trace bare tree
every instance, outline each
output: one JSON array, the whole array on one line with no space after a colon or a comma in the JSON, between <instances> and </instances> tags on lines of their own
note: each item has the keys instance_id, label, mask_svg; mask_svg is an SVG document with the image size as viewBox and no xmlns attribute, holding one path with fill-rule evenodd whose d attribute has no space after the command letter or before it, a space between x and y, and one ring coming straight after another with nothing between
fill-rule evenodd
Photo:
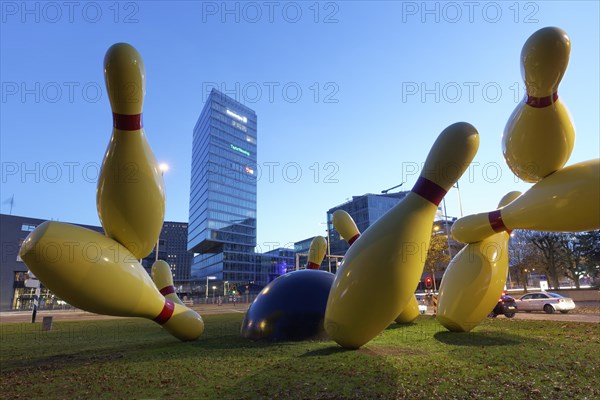
<instances>
[{"instance_id":1,"label":"bare tree","mask_svg":"<svg viewBox=\"0 0 600 400\"><path fill-rule=\"evenodd\" d=\"M573 233L565 233L561 235L561 239L559 243L562 257L564 272L575 284L576 288L580 288L580 278L587 275L595 280L600 272L597 267L600 263L600 231L591 231L593 232Z\"/></svg>"},{"instance_id":2,"label":"bare tree","mask_svg":"<svg viewBox=\"0 0 600 400\"><path fill-rule=\"evenodd\" d=\"M555 289L559 288L559 273L561 265L561 248L560 244L561 240L561 233L551 232L524 231L524 234L530 242L540 250L543 262L542 267L549 281L550 286Z\"/></svg>"},{"instance_id":3,"label":"bare tree","mask_svg":"<svg viewBox=\"0 0 600 400\"><path fill-rule=\"evenodd\" d=\"M542 255L540 251L528 238L527 232L522 230L516 230L512 232L509 244L509 267L512 273L511 278L514 277L518 285L522 285L526 293L527 291L527 274L536 270L540 271L545 269L542 260Z\"/></svg>"},{"instance_id":4,"label":"bare tree","mask_svg":"<svg viewBox=\"0 0 600 400\"><path fill-rule=\"evenodd\" d=\"M579 239L583 249L583 253L584 263L587 275L594 280L600 279L600 230L596 230L594 231L586 232L579 234Z\"/></svg>"},{"instance_id":5,"label":"bare tree","mask_svg":"<svg viewBox=\"0 0 600 400\"><path fill-rule=\"evenodd\" d=\"M583 250L577 234L571 233L563 233L560 237L559 242L559 246L563 270L566 276L575 283L575 288L580 289L580 276L584 274L582 260L583 262Z\"/></svg>"}]
</instances>

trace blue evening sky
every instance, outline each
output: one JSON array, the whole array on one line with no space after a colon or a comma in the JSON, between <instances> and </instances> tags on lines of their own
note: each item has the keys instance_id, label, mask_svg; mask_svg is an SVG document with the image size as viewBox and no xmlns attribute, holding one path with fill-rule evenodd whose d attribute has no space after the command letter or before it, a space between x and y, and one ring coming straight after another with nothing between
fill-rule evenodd
<instances>
[{"instance_id":1,"label":"blue evening sky","mask_svg":"<svg viewBox=\"0 0 600 400\"><path fill-rule=\"evenodd\" d=\"M530 34L545 26L560 26L572 39L571 59L558 93L570 111L576 126L576 145L568 164L599 157L599 37L599 10L598 1L476 2L332 2L192 2L141 1L121 2L1 2L1 212L9 213L9 199L14 195L12 214L87 224L99 224L95 203L96 177L113 125L103 79L102 63L106 49L115 42L131 42L145 58L148 88L144 106L144 127L157 159L171 166L165 177L167 192L166 220L188 221L192 131L210 88L215 86L254 109L258 116L258 243L264 251L274 242L283 245L325 232L325 211L356 194L376 193L405 181L404 188L409 190L418 178L418 171L438 133L451 123L467 120L481 132L481 146L472 166L459 182L464 214L490 210L506 192L531 187L515 178L502 158L500 140L507 119L524 94L519 62L521 47ZM455 188L447 194L448 215L459 216L458 194Z\"/></svg>"}]
</instances>

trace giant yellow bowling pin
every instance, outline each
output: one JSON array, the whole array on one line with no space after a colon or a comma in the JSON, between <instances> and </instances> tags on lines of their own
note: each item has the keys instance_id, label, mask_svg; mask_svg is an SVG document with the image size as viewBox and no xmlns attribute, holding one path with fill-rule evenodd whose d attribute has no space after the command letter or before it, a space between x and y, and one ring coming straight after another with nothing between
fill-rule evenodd
<instances>
[{"instance_id":1,"label":"giant yellow bowling pin","mask_svg":"<svg viewBox=\"0 0 600 400\"><path fill-rule=\"evenodd\" d=\"M306 269L311 269L316 270L320 269L320 266L326 254L327 250L327 243L325 238L321 236L316 236L311 242L309 249L309 254Z\"/></svg>"},{"instance_id":2,"label":"giant yellow bowling pin","mask_svg":"<svg viewBox=\"0 0 600 400\"><path fill-rule=\"evenodd\" d=\"M399 315L395 318L395 322L399 324L407 324L412 322L418 317L420 313L417 300L413 293L413 295Z\"/></svg>"},{"instance_id":3,"label":"giant yellow bowling pin","mask_svg":"<svg viewBox=\"0 0 600 400\"><path fill-rule=\"evenodd\" d=\"M113 114L113 132L103 162L97 188L97 208L101 223L107 235L124 245L139 260L151 252L159 236L164 219L165 199L163 180L157 163L147 140L142 124L142 108L145 91L145 73L143 61L136 49L126 43L119 43L109 47L104 60L104 72L108 94Z\"/></svg>"},{"instance_id":4,"label":"giant yellow bowling pin","mask_svg":"<svg viewBox=\"0 0 600 400\"><path fill-rule=\"evenodd\" d=\"M437 320L450 331L461 332L468 332L484 320L497 303L505 284L508 271L508 248L509 232L500 232L480 242L468 244L451 260L445 272L440 285L437 315ZM498 207L507 205L522 193L516 191L509 193L502 198Z\"/></svg>"},{"instance_id":5,"label":"giant yellow bowling pin","mask_svg":"<svg viewBox=\"0 0 600 400\"><path fill-rule=\"evenodd\" d=\"M575 164L561 169L535 184L528 190L509 204L495 211L470 215L457 220L452 227L452 235L458 241L466 243L472 243L480 241L498 232L517 229L565 232L588 231L600 229L600 208L598 203L600 196L600 159L594 159Z\"/></svg>"},{"instance_id":6,"label":"giant yellow bowling pin","mask_svg":"<svg viewBox=\"0 0 600 400\"><path fill-rule=\"evenodd\" d=\"M203 333L204 325L201 317L194 311L163 297L134 255L119 243L99 233L73 225L47 221L40 225L25 239L20 251L20 256L31 271L55 294L70 304L87 311L107 315L147 318L156 322L181 341L195 340Z\"/></svg>"},{"instance_id":7,"label":"giant yellow bowling pin","mask_svg":"<svg viewBox=\"0 0 600 400\"><path fill-rule=\"evenodd\" d=\"M354 241L360 237L360 233L355 222L349 213L344 210L339 209L334 212L332 216L332 221L335 228L343 239L351 246ZM419 314L418 304L416 298L413 296L405 308L395 320L399 324L409 323L415 320Z\"/></svg>"},{"instance_id":8,"label":"giant yellow bowling pin","mask_svg":"<svg viewBox=\"0 0 600 400\"><path fill-rule=\"evenodd\" d=\"M457 123L448 127L440 134L429 153L420 176L410 193L406 197L372 225L355 241L348 251L336 276L328 300L325 318L325 329L330 336L343 347L354 349L364 345L388 326L402 311L413 297L422 272L430 240L433 221L439 203L445 194L466 169L477 151L479 143L479 136L475 128L467 123Z\"/></svg>"},{"instance_id":9,"label":"giant yellow bowling pin","mask_svg":"<svg viewBox=\"0 0 600 400\"><path fill-rule=\"evenodd\" d=\"M566 107L557 94L558 87L568 65L571 44L568 36L563 30L553 27L546 27L537 31L526 41L521 53L521 71L527 91L525 98L518 104L507 122L502 140L503 154L508 165L515 175L528 182L536 182L564 166L570 156L574 146L575 134L573 124Z\"/></svg>"},{"instance_id":10,"label":"giant yellow bowling pin","mask_svg":"<svg viewBox=\"0 0 600 400\"><path fill-rule=\"evenodd\" d=\"M151 276L154 283L161 294L166 298L170 300L183 306L185 306L176 293L173 283L172 274L171 269L168 263L163 260L158 260L152 265L151 272Z\"/></svg>"}]
</instances>

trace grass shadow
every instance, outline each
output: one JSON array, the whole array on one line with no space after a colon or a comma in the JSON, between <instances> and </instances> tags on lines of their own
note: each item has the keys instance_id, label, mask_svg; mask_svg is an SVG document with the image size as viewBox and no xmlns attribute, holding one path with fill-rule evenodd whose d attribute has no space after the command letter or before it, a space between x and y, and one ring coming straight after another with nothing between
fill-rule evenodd
<instances>
[{"instance_id":1,"label":"grass shadow","mask_svg":"<svg viewBox=\"0 0 600 400\"><path fill-rule=\"evenodd\" d=\"M408 322L410 323L405 323L401 324L395 323L390 324L386 329L387 330L406 329L409 329L418 325L416 322Z\"/></svg>"},{"instance_id":2,"label":"grass shadow","mask_svg":"<svg viewBox=\"0 0 600 400\"><path fill-rule=\"evenodd\" d=\"M94 363L109 363L126 358L129 353L141 352L148 348L148 344L143 344L135 345L127 344L120 346L108 347L91 351L88 349L72 352L66 352L41 356L36 356L25 358L15 358L3 361L2 366L4 371L17 370L23 370L45 368L58 369L70 367L77 367L87 365Z\"/></svg>"},{"instance_id":3,"label":"grass shadow","mask_svg":"<svg viewBox=\"0 0 600 400\"><path fill-rule=\"evenodd\" d=\"M240 335L227 335L225 336L200 338L196 341L189 343L194 347L201 347L207 349L221 350L242 349L268 348L275 346L281 346L292 345L297 342L279 341L272 341L262 340L254 341L244 338Z\"/></svg>"},{"instance_id":4,"label":"grass shadow","mask_svg":"<svg viewBox=\"0 0 600 400\"><path fill-rule=\"evenodd\" d=\"M387 358L334 346L305 351L302 355L280 359L246 375L234 384L223 387L215 395L220 399L230 399L241 400L294 398L311 399L347 399L351 398L370 399L378 398L383 399L394 398L398 388L398 371Z\"/></svg>"},{"instance_id":5,"label":"grass shadow","mask_svg":"<svg viewBox=\"0 0 600 400\"><path fill-rule=\"evenodd\" d=\"M456 332L442 331L434 334L434 338L438 341L449 345L462 346L472 346L477 347L486 346L511 346L523 344L526 340L516 335L503 333L487 332Z\"/></svg>"},{"instance_id":6,"label":"grass shadow","mask_svg":"<svg viewBox=\"0 0 600 400\"><path fill-rule=\"evenodd\" d=\"M308 357L329 356L334 355L340 353L349 352L353 352L356 350L349 350L344 348L337 345L333 346L309 351L299 356L302 357Z\"/></svg>"}]
</instances>

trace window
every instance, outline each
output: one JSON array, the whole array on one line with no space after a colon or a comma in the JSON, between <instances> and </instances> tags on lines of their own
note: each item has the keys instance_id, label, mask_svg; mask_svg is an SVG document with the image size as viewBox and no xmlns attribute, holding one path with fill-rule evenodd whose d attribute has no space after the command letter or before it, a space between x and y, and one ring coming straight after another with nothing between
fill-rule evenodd
<instances>
[{"instance_id":1,"label":"window","mask_svg":"<svg viewBox=\"0 0 600 400\"><path fill-rule=\"evenodd\" d=\"M37 226L36 225L24 224L23 223L21 230L22 228L22 231L30 232L34 230Z\"/></svg>"},{"instance_id":2,"label":"window","mask_svg":"<svg viewBox=\"0 0 600 400\"><path fill-rule=\"evenodd\" d=\"M29 276L27 272L19 271L15 271L14 273L15 279L14 277L14 281L19 282L24 282L27 278L28 280Z\"/></svg>"}]
</instances>

